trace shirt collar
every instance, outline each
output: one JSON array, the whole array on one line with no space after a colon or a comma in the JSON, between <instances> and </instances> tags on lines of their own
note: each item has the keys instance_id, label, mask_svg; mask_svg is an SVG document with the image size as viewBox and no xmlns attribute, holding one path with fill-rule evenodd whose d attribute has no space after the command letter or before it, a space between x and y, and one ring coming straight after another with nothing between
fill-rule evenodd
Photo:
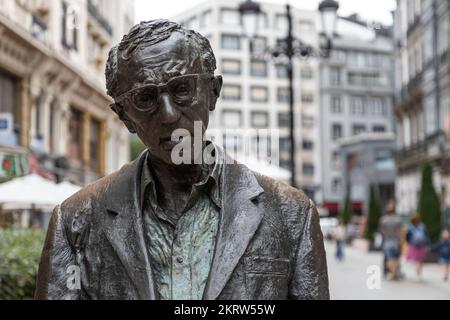
<instances>
[{"instance_id":1,"label":"shirt collar","mask_svg":"<svg viewBox=\"0 0 450 320\"><path fill-rule=\"evenodd\" d=\"M192 192L208 192L209 196L216 206L222 209L221 196L221 178L223 166L223 151L210 141L207 141L207 146L211 144L213 145L215 156L215 160L213 164L207 165L208 174L204 179L193 186ZM155 181L151 169L151 162L149 158L149 152L147 151L146 157L143 168L141 178L141 194L140 196L141 208L143 208L145 197L149 197L149 203L155 212L158 206L157 201Z\"/></svg>"}]
</instances>

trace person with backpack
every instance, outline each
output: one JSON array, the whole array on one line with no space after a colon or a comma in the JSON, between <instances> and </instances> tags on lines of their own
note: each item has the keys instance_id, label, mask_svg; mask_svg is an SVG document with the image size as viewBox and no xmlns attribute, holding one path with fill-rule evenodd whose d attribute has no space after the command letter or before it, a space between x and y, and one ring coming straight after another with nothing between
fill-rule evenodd
<instances>
[{"instance_id":1,"label":"person with backpack","mask_svg":"<svg viewBox=\"0 0 450 320\"><path fill-rule=\"evenodd\" d=\"M409 246L407 256L407 260L412 262L416 264L416 269L417 275L420 279L421 276L423 264L428 251L429 239L428 233L425 225L421 221L420 215L416 213L412 216L410 226L409 224L406 238Z\"/></svg>"}]
</instances>

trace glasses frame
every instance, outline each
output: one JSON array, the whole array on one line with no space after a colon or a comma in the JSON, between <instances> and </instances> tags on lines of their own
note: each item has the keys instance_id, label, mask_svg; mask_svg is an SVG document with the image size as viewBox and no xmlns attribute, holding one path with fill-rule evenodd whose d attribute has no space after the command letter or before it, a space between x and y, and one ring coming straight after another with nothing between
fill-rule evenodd
<instances>
[{"instance_id":1,"label":"glasses frame","mask_svg":"<svg viewBox=\"0 0 450 320\"><path fill-rule=\"evenodd\" d=\"M173 81L178 79L190 77L195 77L196 80L201 79L205 79L209 78L212 80L214 77L214 75L210 73L203 73L199 74L188 74L177 76L172 78L164 84L149 84L134 88L122 94L118 97L114 99L113 105L121 104L128 96L136 92L143 90L147 88L155 88L157 93L156 105L159 100L162 93L167 92L172 97L171 93L168 89L169 84ZM134 110L135 109L141 112L149 112L153 111L152 109L146 110L141 109L134 106ZM196 91L198 90L198 87L195 87Z\"/></svg>"}]
</instances>

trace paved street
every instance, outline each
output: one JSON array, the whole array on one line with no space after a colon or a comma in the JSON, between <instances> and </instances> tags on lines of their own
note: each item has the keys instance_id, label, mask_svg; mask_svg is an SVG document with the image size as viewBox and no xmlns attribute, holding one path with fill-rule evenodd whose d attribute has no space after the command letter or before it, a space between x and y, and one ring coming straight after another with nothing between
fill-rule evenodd
<instances>
[{"instance_id":1,"label":"paved street","mask_svg":"<svg viewBox=\"0 0 450 320\"><path fill-rule=\"evenodd\" d=\"M384 299L389 300L398 299L415 300L419 299L434 300L450 300L450 282L442 282L443 272L441 266L432 264L425 265L422 276L422 280L418 280L414 270L412 266L404 261L402 261L402 270L406 276L405 280L398 282L393 282L387 281L382 278L382 270L380 270L381 278L381 282L380 289L368 290L367 281L371 274L367 273L371 266L381 266L382 258L381 253L368 253L362 249L350 247L346 247L346 260L343 262L336 262L334 255L335 251L335 244L327 242L326 247L327 253L330 284L330 291L331 299L336 300L348 300L352 299L363 300L380 300Z\"/></svg>"}]
</instances>

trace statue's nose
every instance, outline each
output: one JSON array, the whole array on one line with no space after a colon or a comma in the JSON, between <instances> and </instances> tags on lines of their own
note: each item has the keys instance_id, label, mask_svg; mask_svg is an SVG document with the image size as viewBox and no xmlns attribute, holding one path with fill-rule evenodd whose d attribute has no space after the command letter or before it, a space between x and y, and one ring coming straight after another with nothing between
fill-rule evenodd
<instances>
[{"instance_id":1,"label":"statue's nose","mask_svg":"<svg viewBox=\"0 0 450 320\"><path fill-rule=\"evenodd\" d=\"M174 105L170 97L167 93L161 95L161 118L161 122L164 124L169 124L174 123L178 121L180 117L180 113Z\"/></svg>"}]
</instances>

